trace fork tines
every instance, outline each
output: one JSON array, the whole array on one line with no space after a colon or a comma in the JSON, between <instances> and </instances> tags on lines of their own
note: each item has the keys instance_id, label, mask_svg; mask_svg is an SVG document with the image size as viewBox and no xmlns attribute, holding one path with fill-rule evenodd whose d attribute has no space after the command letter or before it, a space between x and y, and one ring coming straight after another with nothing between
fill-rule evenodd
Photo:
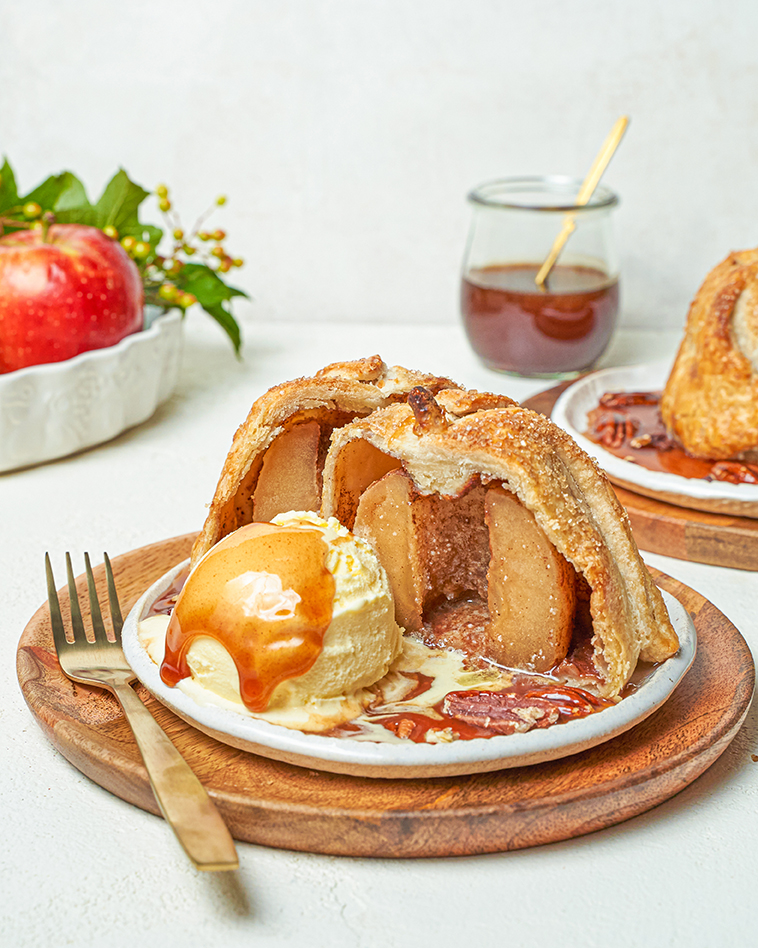
<instances>
[{"instance_id":1,"label":"fork tines","mask_svg":"<svg viewBox=\"0 0 758 948\"><path fill-rule=\"evenodd\" d=\"M58 651L68 644L49 554L45 553L45 558L48 596L55 646ZM110 641L103 620L90 561L89 554L85 552L84 557L93 632L95 643L106 644ZM73 637L74 642L80 641L83 645L87 640L70 554L66 552L67 579ZM115 642L120 645L123 622L110 561L108 555L103 553L108 593L110 612Z\"/></svg>"}]
</instances>

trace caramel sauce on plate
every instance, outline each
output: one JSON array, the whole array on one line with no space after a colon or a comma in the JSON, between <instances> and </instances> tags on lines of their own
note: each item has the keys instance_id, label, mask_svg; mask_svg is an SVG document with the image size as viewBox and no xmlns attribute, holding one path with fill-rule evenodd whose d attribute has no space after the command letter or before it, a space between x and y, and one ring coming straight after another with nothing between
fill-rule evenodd
<instances>
[{"instance_id":1,"label":"caramel sauce on plate","mask_svg":"<svg viewBox=\"0 0 758 948\"><path fill-rule=\"evenodd\" d=\"M619 458L633 462L651 471L675 474L685 478L734 483L758 483L758 465L732 461L715 461L693 457L668 436L660 412L661 392L608 392L601 397L598 406L588 413L588 438Z\"/></svg>"},{"instance_id":2,"label":"caramel sauce on plate","mask_svg":"<svg viewBox=\"0 0 758 948\"><path fill-rule=\"evenodd\" d=\"M606 348L614 327L619 301L619 282L600 270L592 267L556 265L548 276L547 291L540 291L534 282L541 264L520 263L471 269L462 280L461 307L465 327L473 348L485 364L496 369L524 374L537 373L547 374L580 369L592 364Z\"/></svg>"},{"instance_id":3,"label":"caramel sauce on plate","mask_svg":"<svg viewBox=\"0 0 758 948\"><path fill-rule=\"evenodd\" d=\"M320 531L258 523L242 528L217 544L209 555L199 563L178 598L167 630L165 656L159 674L169 687L191 674L186 660L189 647L197 636L211 636L225 647L238 669L241 697L246 707L255 713L266 710L276 686L311 669L321 653L324 636L331 622L335 582L325 563L327 547ZM266 571L256 570L257 564L266 564Z\"/></svg>"},{"instance_id":4,"label":"caramel sauce on plate","mask_svg":"<svg viewBox=\"0 0 758 948\"><path fill-rule=\"evenodd\" d=\"M195 569L190 584L185 570L150 608L150 615L170 614L161 679L170 687L191 674L186 659L191 642L198 636L210 636L226 647L238 670L242 700L252 713L265 711L277 684L308 671L321 653L324 635L331 621L335 582L325 565L326 545L319 531L254 523L223 539ZM531 716L530 728L541 728L595 713L616 704L591 692L600 679L591 659L592 647L588 635L577 631L568 656L548 671L538 675L497 666L502 676L502 687L450 691L440 700L424 705L403 705L430 690L434 679L420 672L400 672L408 681L400 700L388 700L379 681L368 690L372 696L361 716L321 733L325 736L357 739L366 732L369 721L400 738L417 743L485 738L522 731L522 722ZM275 585L274 613L250 593L253 587L262 582ZM255 563L266 563L271 579L260 581ZM476 659L466 665L475 668L482 666ZM625 694L636 688L630 684Z\"/></svg>"},{"instance_id":5,"label":"caramel sauce on plate","mask_svg":"<svg viewBox=\"0 0 758 948\"><path fill-rule=\"evenodd\" d=\"M539 729L566 721L585 717L614 705L613 701L596 696L582 688L551 681L544 677L516 673L508 686L496 691L479 691L475 689L451 692L428 709L410 707L406 710L387 712L380 703L369 707L363 716L366 721L374 721L396 736L417 743L426 743L430 734L442 734L442 740L467 740L511 734L528 728L523 727L524 716L535 715L529 729ZM329 736L355 738L363 731L360 719L331 729Z\"/></svg>"}]
</instances>

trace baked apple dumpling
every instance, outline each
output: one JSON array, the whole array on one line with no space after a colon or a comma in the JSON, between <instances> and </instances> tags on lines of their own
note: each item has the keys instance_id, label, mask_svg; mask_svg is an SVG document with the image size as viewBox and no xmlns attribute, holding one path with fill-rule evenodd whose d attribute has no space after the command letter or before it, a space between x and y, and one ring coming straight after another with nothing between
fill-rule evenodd
<instances>
[{"instance_id":1,"label":"baked apple dumpling","mask_svg":"<svg viewBox=\"0 0 758 948\"><path fill-rule=\"evenodd\" d=\"M716 460L751 460L758 457L758 249L732 253L709 273L691 304L684 336L662 396L661 414L669 434L693 457Z\"/></svg>"}]
</instances>

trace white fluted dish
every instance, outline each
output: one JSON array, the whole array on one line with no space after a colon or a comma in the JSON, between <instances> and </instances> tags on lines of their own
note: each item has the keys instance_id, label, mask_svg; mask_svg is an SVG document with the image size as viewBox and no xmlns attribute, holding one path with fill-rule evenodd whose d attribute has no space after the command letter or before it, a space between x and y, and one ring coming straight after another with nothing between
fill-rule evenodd
<instances>
[{"instance_id":1,"label":"white fluted dish","mask_svg":"<svg viewBox=\"0 0 758 948\"><path fill-rule=\"evenodd\" d=\"M171 394L177 382L182 343L182 318L178 310L159 316L143 331L128 336L113 346L86 352L66 361L29 367L0 376L0 473L60 458L111 439L123 431L148 419Z\"/></svg>"}]
</instances>

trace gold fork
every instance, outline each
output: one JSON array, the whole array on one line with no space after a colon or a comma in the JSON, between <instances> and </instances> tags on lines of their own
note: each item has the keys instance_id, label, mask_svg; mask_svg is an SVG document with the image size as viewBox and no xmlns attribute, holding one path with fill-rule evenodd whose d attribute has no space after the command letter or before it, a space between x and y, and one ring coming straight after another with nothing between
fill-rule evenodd
<instances>
[{"instance_id":1,"label":"gold fork","mask_svg":"<svg viewBox=\"0 0 758 948\"><path fill-rule=\"evenodd\" d=\"M233 839L210 797L192 770L129 684L137 677L126 661L121 646L122 619L109 556L104 555L111 618L115 640L108 639L102 616L88 553L84 553L94 642L90 643L85 633L70 556L66 553L68 583L73 641L67 639L49 556L45 554L49 605L55 645L62 671L75 681L108 689L116 696L135 737L159 808L188 856L197 869L208 871L238 869L238 859Z\"/></svg>"}]
</instances>

